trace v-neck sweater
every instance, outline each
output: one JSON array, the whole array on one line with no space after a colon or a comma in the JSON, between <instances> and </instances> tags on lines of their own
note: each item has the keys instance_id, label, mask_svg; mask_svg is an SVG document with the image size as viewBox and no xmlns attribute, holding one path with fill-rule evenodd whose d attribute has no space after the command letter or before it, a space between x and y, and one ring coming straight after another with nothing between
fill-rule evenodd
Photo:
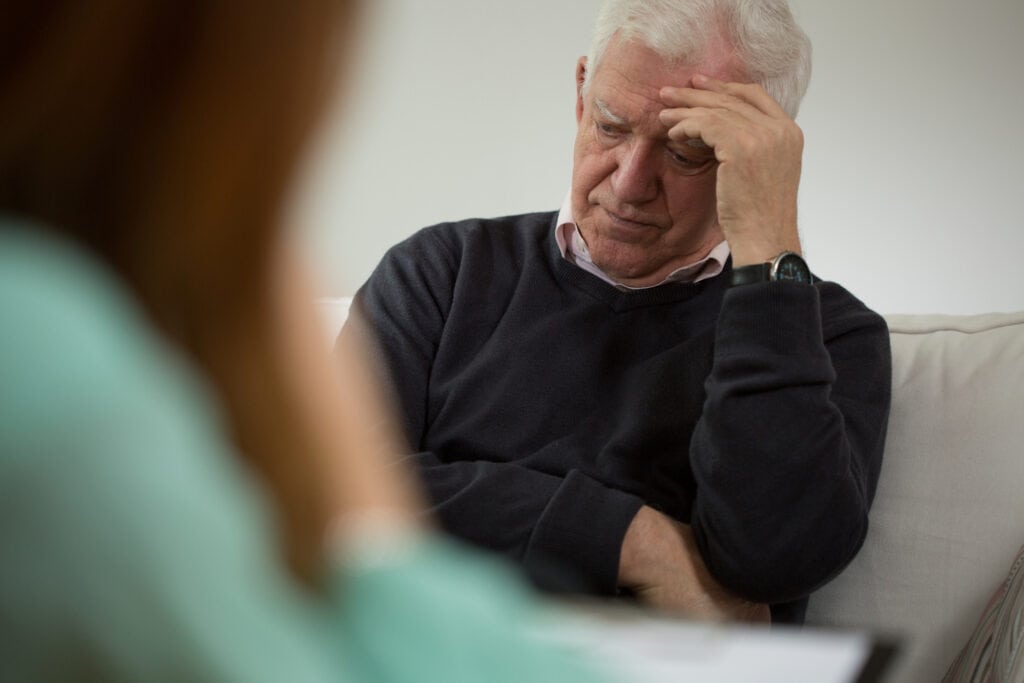
<instances>
[{"instance_id":1,"label":"v-neck sweater","mask_svg":"<svg viewBox=\"0 0 1024 683\"><path fill-rule=\"evenodd\" d=\"M856 553L864 538L881 462L890 396L891 359L886 322L838 284L761 283L729 288L730 263L722 275L696 283L673 283L645 290L621 291L563 259L554 238L555 212L472 220L427 227L390 250L355 298L356 319L369 321L414 454L410 458L422 478L438 518L454 534L513 558L542 586L615 593L622 540L639 507L646 504L692 527L704 561L717 580L744 598L772 604L775 620L800 621L810 593L837 575Z\"/></svg>"}]
</instances>

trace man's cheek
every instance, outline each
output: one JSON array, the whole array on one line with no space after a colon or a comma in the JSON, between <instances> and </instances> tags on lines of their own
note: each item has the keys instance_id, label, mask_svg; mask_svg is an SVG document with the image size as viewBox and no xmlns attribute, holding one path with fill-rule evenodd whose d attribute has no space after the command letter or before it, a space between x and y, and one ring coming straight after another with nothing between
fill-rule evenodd
<instances>
[{"instance_id":1,"label":"man's cheek","mask_svg":"<svg viewBox=\"0 0 1024 683\"><path fill-rule=\"evenodd\" d=\"M596 187L613 172L615 167L613 162L603 155L589 155L581 159L576 171L576 180L578 184L588 189L592 189Z\"/></svg>"}]
</instances>

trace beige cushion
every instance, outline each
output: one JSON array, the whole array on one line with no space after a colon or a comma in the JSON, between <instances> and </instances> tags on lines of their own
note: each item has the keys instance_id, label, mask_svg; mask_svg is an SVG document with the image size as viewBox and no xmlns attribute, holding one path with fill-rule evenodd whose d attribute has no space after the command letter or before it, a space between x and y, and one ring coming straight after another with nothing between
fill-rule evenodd
<instances>
[{"instance_id":1,"label":"beige cushion","mask_svg":"<svg viewBox=\"0 0 1024 683\"><path fill-rule=\"evenodd\" d=\"M904 649L891 680L911 683L939 681L976 626L977 620L1024 539L1024 313L975 316L888 316L893 346L893 403L881 479L871 517L871 527L864 548L848 569L812 599L807 617L810 624L866 627L903 637Z\"/></svg>"},{"instance_id":2,"label":"beige cushion","mask_svg":"<svg viewBox=\"0 0 1024 683\"><path fill-rule=\"evenodd\" d=\"M325 333L329 343L333 345L347 317L349 309L351 305L351 298L347 297L341 298L325 298L318 300L317 304L323 318Z\"/></svg>"}]
</instances>

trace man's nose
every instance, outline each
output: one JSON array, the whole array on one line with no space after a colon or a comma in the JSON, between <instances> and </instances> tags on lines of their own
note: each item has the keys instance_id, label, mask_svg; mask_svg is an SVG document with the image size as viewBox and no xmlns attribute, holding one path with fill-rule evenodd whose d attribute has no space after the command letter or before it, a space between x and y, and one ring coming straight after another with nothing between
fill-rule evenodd
<instances>
[{"instance_id":1,"label":"man's nose","mask_svg":"<svg viewBox=\"0 0 1024 683\"><path fill-rule=\"evenodd\" d=\"M636 141L622 149L618 165L611 178L613 190L618 200L625 203L641 204L652 200L658 195L659 180L657 170L657 162L652 146L644 141Z\"/></svg>"}]
</instances>

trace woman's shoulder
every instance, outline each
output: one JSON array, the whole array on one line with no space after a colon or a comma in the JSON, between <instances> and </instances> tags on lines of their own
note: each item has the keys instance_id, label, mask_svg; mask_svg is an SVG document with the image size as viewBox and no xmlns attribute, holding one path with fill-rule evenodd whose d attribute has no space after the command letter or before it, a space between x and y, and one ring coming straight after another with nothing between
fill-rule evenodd
<instances>
[{"instance_id":1,"label":"woman's shoulder","mask_svg":"<svg viewBox=\"0 0 1024 683\"><path fill-rule=\"evenodd\" d=\"M278 580L273 573L264 511L255 487L235 459L210 391L188 361L154 331L124 285L83 249L42 231L7 229L0 226L0 420L0 495L5 513L20 521L0 534L0 551L15 564L0 574L0 609L19 625L19 640L25 645L16 664L31 672L49 666L45 652L61 635L48 632L33 615L48 613L67 615L68 628L103 651L136 653L102 662L101 667L151 664L172 653L184 659L204 654L189 646L187 630L214 621L235 627L237 623L208 600L224 587L223 572L236 583ZM170 615L165 619L149 620L153 614Z\"/></svg>"},{"instance_id":2,"label":"woman's shoulder","mask_svg":"<svg viewBox=\"0 0 1024 683\"><path fill-rule=\"evenodd\" d=\"M41 421L52 423L59 417L71 418L74 410L97 416L105 409L117 409L116 403L131 403L142 395L155 400L189 397L182 405L205 401L205 390L189 363L151 328L144 312L118 277L84 248L63 237L33 226L8 222L0 222L0 320L5 321L0 335L0 365L4 381L0 396L4 417L28 430Z\"/></svg>"},{"instance_id":3,"label":"woman's shoulder","mask_svg":"<svg viewBox=\"0 0 1024 683\"><path fill-rule=\"evenodd\" d=\"M214 479L220 483L237 481L237 472L221 421L219 408L201 375L188 359L151 327L144 312L125 285L95 257L67 239L36 228L0 223L0 367L0 468L46 478L58 471L102 488L107 485L141 489L170 485L156 473L174 473L173 481Z\"/></svg>"}]
</instances>

